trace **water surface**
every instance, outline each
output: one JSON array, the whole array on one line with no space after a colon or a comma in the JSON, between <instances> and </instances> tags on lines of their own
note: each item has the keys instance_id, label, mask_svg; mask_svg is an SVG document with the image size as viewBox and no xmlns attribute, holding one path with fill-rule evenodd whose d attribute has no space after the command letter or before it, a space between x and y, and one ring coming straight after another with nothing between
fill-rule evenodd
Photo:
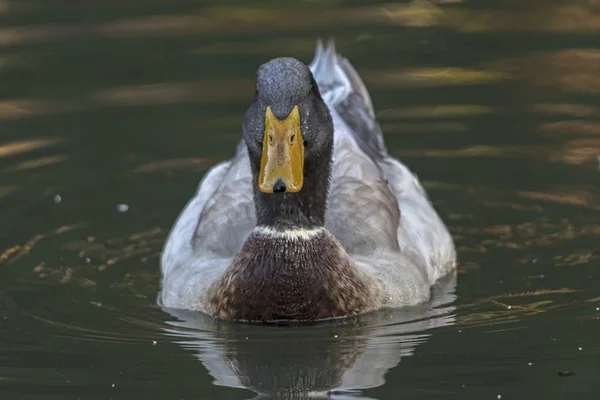
<instances>
[{"instance_id":1,"label":"water surface","mask_svg":"<svg viewBox=\"0 0 600 400\"><path fill-rule=\"evenodd\" d=\"M380 399L456 399L598 398L600 360L600 213L600 3L591 0L415 1L410 3L353 1L259 3L250 9L243 1L218 1L72 2L63 0L0 0L0 390L3 399L237 399L289 397L302 392L317 397ZM336 37L339 51L350 59L369 87L389 150L418 174L455 239L459 258L458 282L442 282L432 303L410 309L389 311L316 327L272 328L219 324L198 315L162 311L155 303L159 279L158 257L169 229L208 166L230 157L240 136L241 117L253 94L253 78L257 66L273 57L287 55L310 61L316 37Z\"/></svg>"}]
</instances>

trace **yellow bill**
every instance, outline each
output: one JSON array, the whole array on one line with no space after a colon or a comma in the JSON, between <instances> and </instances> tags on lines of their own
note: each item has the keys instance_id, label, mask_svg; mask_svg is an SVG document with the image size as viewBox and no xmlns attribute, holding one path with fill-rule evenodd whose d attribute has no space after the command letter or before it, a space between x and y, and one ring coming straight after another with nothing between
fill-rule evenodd
<instances>
[{"instance_id":1,"label":"yellow bill","mask_svg":"<svg viewBox=\"0 0 600 400\"><path fill-rule=\"evenodd\" d=\"M289 115L282 120L278 119L273 113L270 107L266 108L265 125L261 163L258 184L261 191L265 193L284 192L299 192L303 185L304 149L303 139L300 127L300 116L298 107L294 106Z\"/></svg>"}]
</instances>

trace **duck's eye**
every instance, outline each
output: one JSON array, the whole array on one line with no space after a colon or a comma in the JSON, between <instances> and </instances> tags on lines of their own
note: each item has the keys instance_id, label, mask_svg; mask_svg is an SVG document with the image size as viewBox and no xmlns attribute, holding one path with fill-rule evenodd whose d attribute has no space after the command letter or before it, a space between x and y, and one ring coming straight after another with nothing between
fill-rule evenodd
<instances>
[{"instance_id":1,"label":"duck's eye","mask_svg":"<svg viewBox=\"0 0 600 400\"><path fill-rule=\"evenodd\" d=\"M274 140L274 139L272 134L270 134L269 137L269 141L272 145Z\"/></svg>"},{"instance_id":2,"label":"duck's eye","mask_svg":"<svg viewBox=\"0 0 600 400\"><path fill-rule=\"evenodd\" d=\"M295 138L295 134L292 134L291 138L290 136L290 143L293 143Z\"/></svg>"}]
</instances>

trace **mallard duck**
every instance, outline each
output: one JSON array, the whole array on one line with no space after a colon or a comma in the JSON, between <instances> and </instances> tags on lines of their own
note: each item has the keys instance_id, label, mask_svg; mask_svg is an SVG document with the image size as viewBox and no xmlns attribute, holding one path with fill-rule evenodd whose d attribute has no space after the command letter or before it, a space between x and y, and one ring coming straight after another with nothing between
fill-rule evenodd
<instances>
[{"instance_id":1,"label":"mallard duck","mask_svg":"<svg viewBox=\"0 0 600 400\"><path fill-rule=\"evenodd\" d=\"M455 273L455 248L451 235L433 207L418 178L402 163L388 154L366 86L348 60L337 53L331 40L326 48L318 41L314 58L309 66L293 58L275 58L259 67L256 77L256 93L242 121L242 138L232 159L217 164L204 175L195 194L179 216L168 237L161 259L162 285L159 302L163 307L199 311L219 319L250 322L293 321L312 321L357 315L383 308L413 305L429 301L432 287L439 278Z\"/></svg>"}]
</instances>

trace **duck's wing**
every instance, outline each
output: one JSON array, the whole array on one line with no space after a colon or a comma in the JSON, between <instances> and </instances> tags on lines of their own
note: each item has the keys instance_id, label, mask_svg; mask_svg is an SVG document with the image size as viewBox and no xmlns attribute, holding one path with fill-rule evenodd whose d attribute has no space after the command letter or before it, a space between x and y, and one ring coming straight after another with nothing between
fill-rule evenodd
<instances>
[{"instance_id":1,"label":"duck's wing","mask_svg":"<svg viewBox=\"0 0 600 400\"><path fill-rule=\"evenodd\" d=\"M334 125L334 149L330 188L326 218L326 225L351 256L370 255L376 250L399 251L396 235L400 218L400 211L396 200L377 161L386 154L382 136L373 117L373 111L369 94L351 65L336 54L333 42L329 43L325 50L319 41L314 59L309 66L318 85L322 96L330 110Z\"/></svg>"},{"instance_id":2,"label":"duck's wing","mask_svg":"<svg viewBox=\"0 0 600 400\"><path fill-rule=\"evenodd\" d=\"M194 197L190 200L178 218L168 237L161 259L162 288L157 301L164 307L204 311L202 299L205 292L216 280L220 278L256 224L251 181L251 172L246 148L241 141L236 154L231 160L216 165L205 174Z\"/></svg>"},{"instance_id":3,"label":"duck's wing","mask_svg":"<svg viewBox=\"0 0 600 400\"><path fill-rule=\"evenodd\" d=\"M434 209L418 178L400 161L388 155L381 130L376 120L370 95L359 75L347 59L336 53L332 40L325 49L319 40L315 55L310 67L324 99L332 113L335 129L334 169L332 176L332 187L328 212L329 227L349 252L361 255L370 247L363 244L377 240L378 248L392 252L400 249L409 263L423 267L431 283L452 270L455 262L455 253L453 241L446 227Z\"/></svg>"},{"instance_id":4,"label":"duck's wing","mask_svg":"<svg viewBox=\"0 0 600 400\"><path fill-rule=\"evenodd\" d=\"M181 267L191 269L192 260L210 259L224 265L237 253L255 225L256 221L251 183L252 179L246 147L240 142L235 156L230 160L220 163L209 170L200 183L196 194L188 203L179 216L170 233L162 255L161 266L164 280L171 272Z\"/></svg>"}]
</instances>

